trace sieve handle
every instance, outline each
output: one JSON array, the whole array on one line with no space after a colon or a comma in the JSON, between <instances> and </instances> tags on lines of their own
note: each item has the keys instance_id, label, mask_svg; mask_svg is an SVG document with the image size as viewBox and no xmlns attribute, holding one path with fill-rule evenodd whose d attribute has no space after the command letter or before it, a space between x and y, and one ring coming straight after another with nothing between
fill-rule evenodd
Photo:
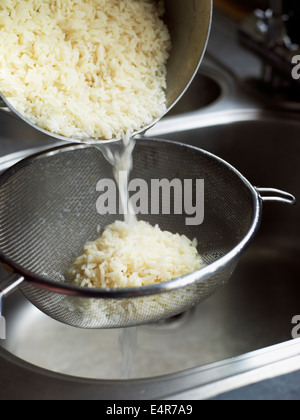
<instances>
[{"instance_id":1,"label":"sieve handle","mask_svg":"<svg viewBox=\"0 0 300 420\"><path fill-rule=\"evenodd\" d=\"M256 188L256 189L262 200L264 202L272 201L273 202L280 202L285 204L294 205L296 204L296 198L291 194L287 192L278 189L272 188Z\"/></svg>"},{"instance_id":2,"label":"sieve handle","mask_svg":"<svg viewBox=\"0 0 300 420\"><path fill-rule=\"evenodd\" d=\"M3 298L7 296L12 292L25 280L24 277L20 276L16 274L11 274L9 277L2 280L0 280L0 318L2 315L2 308Z\"/></svg>"},{"instance_id":3,"label":"sieve handle","mask_svg":"<svg viewBox=\"0 0 300 420\"><path fill-rule=\"evenodd\" d=\"M13 274L3 280L0 280L0 297L4 297L8 295L12 292L25 280L24 277L20 276L16 274Z\"/></svg>"}]
</instances>

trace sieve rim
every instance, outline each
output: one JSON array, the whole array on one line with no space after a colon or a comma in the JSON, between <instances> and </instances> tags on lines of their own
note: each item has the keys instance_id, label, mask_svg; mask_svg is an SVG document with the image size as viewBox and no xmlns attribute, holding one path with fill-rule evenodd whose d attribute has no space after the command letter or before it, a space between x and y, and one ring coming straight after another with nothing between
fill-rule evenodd
<instances>
[{"instance_id":1,"label":"sieve rim","mask_svg":"<svg viewBox=\"0 0 300 420\"><path fill-rule=\"evenodd\" d=\"M151 143L156 142L178 147L187 148L210 158L216 161L239 178L251 194L253 202L253 214L251 224L243 239L229 252L215 261L198 270L183 276L164 282L147 286L115 289L89 288L55 281L45 277L36 275L17 264L0 249L0 261L10 268L13 272L25 278L25 282L37 287L53 292L71 296L87 298L104 299L124 299L158 295L164 293L181 289L196 284L203 282L221 270L233 263L237 262L242 253L247 249L252 239L258 231L260 225L262 213L262 205L263 201L257 189L234 167L226 161L210 152L194 146L169 140L150 138L138 138L136 142ZM82 143L73 143L75 144L61 145L45 151L41 151L25 158L4 171L0 176L0 187L5 184L6 180L33 161L56 155L64 152L93 147L93 145Z\"/></svg>"}]
</instances>

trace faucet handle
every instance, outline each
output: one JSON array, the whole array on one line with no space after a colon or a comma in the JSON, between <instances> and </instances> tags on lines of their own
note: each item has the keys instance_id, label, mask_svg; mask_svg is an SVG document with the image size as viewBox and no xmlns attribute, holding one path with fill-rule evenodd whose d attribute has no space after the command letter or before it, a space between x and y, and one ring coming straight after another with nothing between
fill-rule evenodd
<instances>
[{"instance_id":1,"label":"faucet handle","mask_svg":"<svg viewBox=\"0 0 300 420\"><path fill-rule=\"evenodd\" d=\"M268 32L269 28L269 22L272 17L272 13L271 9L264 10L260 9L256 9L255 11L254 9L254 14L257 19L257 27L260 32L264 34L265 34Z\"/></svg>"},{"instance_id":2,"label":"faucet handle","mask_svg":"<svg viewBox=\"0 0 300 420\"><path fill-rule=\"evenodd\" d=\"M258 29L265 37L265 43L267 47L272 47L282 45L286 45L287 41L287 30L286 23L288 19L288 15L284 14L282 2L281 0L270 0L270 6L274 6L274 9L270 8L265 11L260 9L255 9L254 13L257 19L257 23L256 24Z\"/></svg>"}]
</instances>

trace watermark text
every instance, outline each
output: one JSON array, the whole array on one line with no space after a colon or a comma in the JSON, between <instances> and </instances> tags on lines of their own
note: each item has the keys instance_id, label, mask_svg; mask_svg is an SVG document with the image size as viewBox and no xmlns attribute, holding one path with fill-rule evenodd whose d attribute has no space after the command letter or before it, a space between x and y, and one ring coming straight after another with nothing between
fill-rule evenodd
<instances>
[{"instance_id":1,"label":"watermark text","mask_svg":"<svg viewBox=\"0 0 300 420\"><path fill-rule=\"evenodd\" d=\"M204 220L204 191L205 187L203 179L184 179L186 180L176 179L171 180L165 179L153 179L148 182L142 179L134 179L128 182L128 173L125 171L119 173L119 185L128 185L128 204L127 208L131 208L135 214L150 215L172 215L185 215L185 224L194 226L201 225ZM111 179L103 179L97 182L96 190L101 194L97 200L96 205L97 212L102 215L109 214L113 215L118 214L127 214L127 209L122 205L123 201L119 195L117 185L115 181Z\"/></svg>"},{"instance_id":2,"label":"watermark text","mask_svg":"<svg viewBox=\"0 0 300 420\"><path fill-rule=\"evenodd\" d=\"M294 66L292 70L292 78L295 80L299 80L300 78L300 55L295 55L292 59L292 65Z\"/></svg>"},{"instance_id":3,"label":"watermark text","mask_svg":"<svg viewBox=\"0 0 300 420\"><path fill-rule=\"evenodd\" d=\"M300 315L295 315L292 320L292 324L296 326L292 329L292 338L295 339L300 338Z\"/></svg>"}]
</instances>

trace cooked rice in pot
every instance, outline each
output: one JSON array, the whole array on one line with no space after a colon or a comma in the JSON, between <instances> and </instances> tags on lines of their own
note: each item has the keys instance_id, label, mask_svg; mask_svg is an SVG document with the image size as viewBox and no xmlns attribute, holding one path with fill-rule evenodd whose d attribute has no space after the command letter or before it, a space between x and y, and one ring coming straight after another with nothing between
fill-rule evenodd
<instances>
[{"instance_id":1,"label":"cooked rice in pot","mask_svg":"<svg viewBox=\"0 0 300 420\"><path fill-rule=\"evenodd\" d=\"M28 119L40 127L53 133L71 138L86 139L92 138L103 139L121 138L151 124L166 112L166 65L171 44L169 32L162 19L164 2L152 0L3 0L0 4L0 90L13 107Z\"/></svg>"}]
</instances>

